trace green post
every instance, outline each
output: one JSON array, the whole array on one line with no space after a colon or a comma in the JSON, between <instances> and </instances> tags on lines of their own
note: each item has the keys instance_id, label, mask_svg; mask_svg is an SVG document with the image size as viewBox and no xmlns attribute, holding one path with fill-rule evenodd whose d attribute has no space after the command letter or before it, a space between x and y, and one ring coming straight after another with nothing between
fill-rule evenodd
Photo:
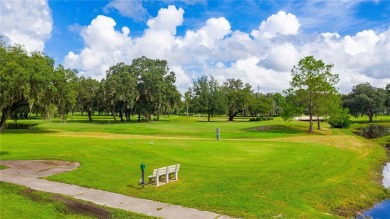
<instances>
[{"instance_id":1,"label":"green post","mask_svg":"<svg viewBox=\"0 0 390 219\"><path fill-rule=\"evenodd\" d=\"M140 166L141 168L141 177L140 182L142 186L143 189L145 184L144 181L144 174L146 166L143 162Z\"/></svg>"}]
</instances>

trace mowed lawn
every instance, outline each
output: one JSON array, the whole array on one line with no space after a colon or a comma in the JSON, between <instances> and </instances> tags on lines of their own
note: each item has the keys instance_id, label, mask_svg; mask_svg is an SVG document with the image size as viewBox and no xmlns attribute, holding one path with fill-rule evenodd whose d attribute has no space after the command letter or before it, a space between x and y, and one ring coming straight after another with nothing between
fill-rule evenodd
<instances>
[{"instance_id":1,"label":"mowed lawn","mask_svg":"<svg viewBox=\"0 0 390 219\"><path fill-rule=\"evenodd\" d=\"M0 159L54 159L80 162L81 166L74 171L50 177L49 179L123 194L201 209L243 218L271 218L275 216L286 218L331 218L339 216L352 216L361 209L368 208L376 202L389 196L381 187L381 168L387 158L384 148L377 143L355 136L349 131L334 130L324 123L323 130L310 134L306 133L308 122L285 122L277 119L273 121L250 122L246 119L239 119L233 122L227 122L225 117L213 118L211 122L205 122L206 118L170 116L159 122L141 123L127 123L113 122L110 117L96 117L95 123L88 123L85 117L73 116L66 124L33 120L24 121L30 123L40 123L29 130L7 130L0 135ZM180 163L179 181L159 187L147 186L142 190L138 184L141 162L146 163L146 175L151 174L154 168ZM215 141L215 128L221 128L221 141Z\"/></svg>"}]
</instances>

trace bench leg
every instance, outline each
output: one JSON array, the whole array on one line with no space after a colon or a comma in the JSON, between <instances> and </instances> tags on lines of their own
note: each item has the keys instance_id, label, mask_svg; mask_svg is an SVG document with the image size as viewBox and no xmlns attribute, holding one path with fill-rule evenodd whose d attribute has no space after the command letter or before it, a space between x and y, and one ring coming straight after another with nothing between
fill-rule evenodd
<instances>
[{"instance_id":1,"label":"bench leg","mask_svg":"<svg viewBox=\"0 0 390 219\"><path fill-rule=\"evenodd\" d=\"M169 167L167 167L166 169L165 180L167 184L169 181Z\"/></svg>"},{"instance_id":2,"label":"bench leg","mask_svg":"<svg viewBox=\"0 0 390 219\"><path fill-rule=\"evenodd\" d=\"M179 169L178 171L179 167L177 163L175 169L175 180L178 180L178 173Z\"/></svg>"},{"instance_id":3,"label":"bench leg","mask_svg":"<svg viewBox=\"0 0 390 219\"><path fill-rule=\"evenodd\" d=\"M156 178L156 186L159 186L159 176L160 178L159 173L159 169L157 169Z\"/></svg>"},{"instance_id":4,"label":"bench leg","mask_svg":"<svg viewBox=\"0 0 390 219\"><path fill-rule=\"evenodd\" d=\"M178 180L178 171L176 171L175 174L175 180Z\"/></svg>"}]
</instances>

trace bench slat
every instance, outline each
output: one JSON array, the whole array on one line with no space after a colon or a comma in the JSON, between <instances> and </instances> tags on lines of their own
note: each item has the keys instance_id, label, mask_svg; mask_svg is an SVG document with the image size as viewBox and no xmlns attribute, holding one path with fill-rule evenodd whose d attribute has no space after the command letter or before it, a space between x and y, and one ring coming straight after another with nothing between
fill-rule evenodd
<instances>
[{"instance_id":1,"label":"bench slat","mask_svg":"<svg viewBox=\"0 0 390 219\"><path fill-rule=\"evenodd\" d=\"M148 175L149 181L153 179L154 177L156 180L156 184L158 187L159 183L159 177L161 176L165 176L165 180L168 184L169 180L169 175L171 174L175 174L175 175L174 179L177 180L178 178L178 172L180 168L180 164L175 164L177 165L174 165L163 167L156 169L153 170L153 174L149 176ZM156 176L158 175L158 177ZM158 171L158 174L157 173Z\"/></svg>"}]
</instances>

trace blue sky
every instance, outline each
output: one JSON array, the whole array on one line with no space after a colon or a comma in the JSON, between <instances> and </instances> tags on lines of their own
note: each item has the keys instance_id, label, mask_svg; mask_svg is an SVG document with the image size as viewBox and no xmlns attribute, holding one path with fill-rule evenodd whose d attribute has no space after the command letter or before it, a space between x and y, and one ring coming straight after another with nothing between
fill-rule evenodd
<instances>
[{"instance_id":1,"label":"blue sky","mask_svg":"<svg viewBox=\"0 0 390 219\"><path fill-rule=\"evenodd\" d=\"M383 88L390 80L390 0L314 0L310 1L292 0L260 0L256 1L232 0L183 0L179 1L169 0L156 1L98 0L55 0L9 1L1 1L1 25L0 32L8 42L24 44L29 51L38 50L45 52L59 64L79 70L79 74L99 79L103 78L108 67L121 61L128 63L133 59L143 55L153 58L166 59L177 76L177 85L182 92L191 85L192 79L204 74L211 74L222 82L228 78L240 78L256 87L260 86L263 92L279 92L287 88L290 78L290 70L297 61L307 55L312 55L334 65L334 71L339 74L341 79L338 85L341 92L346 93L356 84L366 82Z\"/></svg>"}]
</instances>

